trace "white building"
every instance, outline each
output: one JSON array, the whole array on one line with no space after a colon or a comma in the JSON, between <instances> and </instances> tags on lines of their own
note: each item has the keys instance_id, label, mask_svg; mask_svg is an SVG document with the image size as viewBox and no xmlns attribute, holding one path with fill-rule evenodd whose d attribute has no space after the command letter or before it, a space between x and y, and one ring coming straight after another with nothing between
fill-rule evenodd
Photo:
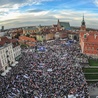
<instances>
[{"instance_id":1,"label":"white building","mask_svg":"<svg viewBox=\"0 0 98 98\"><path fill-rule=\"evenodd\" d=\"M13 44L13 51L15 59L16 60L18 60L21 56L21 49L19 44L18 43L14 43L16 44Z\"/></svg>"},{"instance_id":2,"label":"white building","mask_svg":"<svg viewBox=\"0 0 98 98\"><path fill-rule=\"evenodd\" d=\"M7 69L7 67L8 67L15 63L16 58L20 56L21 54L21 49L19 45L17 40L9 39L7 37L4 37L0 38L0 71L3 71Z\"/></svg>"},{"instance_id":3,"label":"white building","mask_svg":"<svg viewBox=\"0 0 98 98\"><path fill-rule=\"evenodd\" d=\"M2 37L8 32L0 32L0 37Z\"/></svg>"},{"instance_id":4,"label":"white building","mask_svg":"<svg viewBox=\"0 0 98 98\"><path fill-rule=\"evenodd\" d=\"M60 38L60 34L61 33L57 32L55 34L55 39L56 39Z\"/></svg>"},{"instance_id":5,"label":"white building","mask_svg":"<svg viewBox=\"0 0 98 98\"><path fill-rule=\"evenodd\" d=\"M3 71L9 66L13 63L15 63L15 59L13 51L12 44L10 43L11 44L6 44L5 42L4 46L0 47L0 60L1 64L0 68L2 68L0 70L4 70Z\"/></svg>"}]
</instances>

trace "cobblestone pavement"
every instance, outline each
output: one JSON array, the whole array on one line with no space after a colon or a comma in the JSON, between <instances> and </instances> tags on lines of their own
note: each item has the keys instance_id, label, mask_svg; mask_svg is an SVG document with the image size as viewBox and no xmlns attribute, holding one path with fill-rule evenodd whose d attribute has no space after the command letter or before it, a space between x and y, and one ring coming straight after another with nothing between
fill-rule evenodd
<instances>
[{"instance_id":1,"label":"cobblestone pavement","mask_svg":"<svg viewBox=\"0 0 98 98\"><path fill-rule=\"evenodd\" d=\"M91 97L89 98L98 98L97 95L98 97L98 88L96 86L95 88L90 86L89 87L89 93Z\"/></svg>"}]
</instances>

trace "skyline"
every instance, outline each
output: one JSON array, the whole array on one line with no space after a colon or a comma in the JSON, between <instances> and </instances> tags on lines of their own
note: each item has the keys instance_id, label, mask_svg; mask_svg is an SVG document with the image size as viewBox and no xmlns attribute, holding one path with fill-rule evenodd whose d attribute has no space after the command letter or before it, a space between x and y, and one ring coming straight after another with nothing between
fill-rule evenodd
<instances>
[{"instance_id":1,"label":"skyline","mask_svg":"<svg viewBox=\"0 0 98 98\"><path fill-rule=\"evenodd\" d=\"M81 22L84 14L86 25L87 28L93 28L98 29L97 24L98 26L98 0L84 0L80 1L76 0L69 0L71 1L65 0L20 0L15 1L11 0L0 0L0 26L4 25L5 27L5 29L10 28L26 26L41 25L48 25L57 24L57 20L59 19L61 21L69 22L71 26L76 26L80 27L81 26Z\"/></svg>"}]
</instances>

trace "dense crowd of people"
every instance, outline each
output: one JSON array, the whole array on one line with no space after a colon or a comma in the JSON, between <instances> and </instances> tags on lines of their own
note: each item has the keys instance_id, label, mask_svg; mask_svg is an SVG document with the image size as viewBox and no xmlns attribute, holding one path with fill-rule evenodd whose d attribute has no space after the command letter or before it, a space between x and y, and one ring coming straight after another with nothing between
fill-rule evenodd
<instances>
[{"instance_id":1,"label":"dense crowd of people","mask_svg":"<svg viewBox=\"0 0 98 98\"><path fill-rule=\"evenodd\" d=\"M81 58L82 54L80 52L79 45L76 43L75 43L68 45L64 44L66 43L65 41L55 40L51 42L44 42L43 45L41 44L43 43L37 43L37 48L38 46L44 46L45 48L45 50L36 50L35 52L27 51L29 52L24 52L22 53L22 57L19 61L18 65L12 68L12 70L4 77L0 76L0 98L64 98L69 96L67 95L72 95L76 98L89 98L88 87L81 67L77 59L77 58Z\"/></svg>"}]
</instances>

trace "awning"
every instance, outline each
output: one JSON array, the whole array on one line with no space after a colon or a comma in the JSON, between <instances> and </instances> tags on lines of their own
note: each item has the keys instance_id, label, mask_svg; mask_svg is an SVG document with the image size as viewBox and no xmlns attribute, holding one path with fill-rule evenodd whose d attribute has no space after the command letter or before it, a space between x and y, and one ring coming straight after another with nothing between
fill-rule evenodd
<instances>
[{"instance_id":1,"label":"awning","mask_svg":"<svg viewBox=\"0 0 98 98\"><path fill-rule=\"evenodd\" d=\"M18 61L17 61L10 66L14 66L12 67L16 66L17 63L18 65Z\"/></svg>"},{"instance_id":2,"label":"awning","mask_svg":"<svg viewBox=\"0 0 98 98\"><path fill-rule=\"evenodd\" d=\"M15 60L19 60L22 56L20 55L16 57Z\"/></svg>"},{"instance_id":3,"label":"awning","mask_svg":"<svg viewBox=\"0 0 98 98\"><path fill-rule=\"evenodd\" d=\"M11 67L9 67L0 75L5 76L11 69Z\"/></svg>"}]
</instances>

